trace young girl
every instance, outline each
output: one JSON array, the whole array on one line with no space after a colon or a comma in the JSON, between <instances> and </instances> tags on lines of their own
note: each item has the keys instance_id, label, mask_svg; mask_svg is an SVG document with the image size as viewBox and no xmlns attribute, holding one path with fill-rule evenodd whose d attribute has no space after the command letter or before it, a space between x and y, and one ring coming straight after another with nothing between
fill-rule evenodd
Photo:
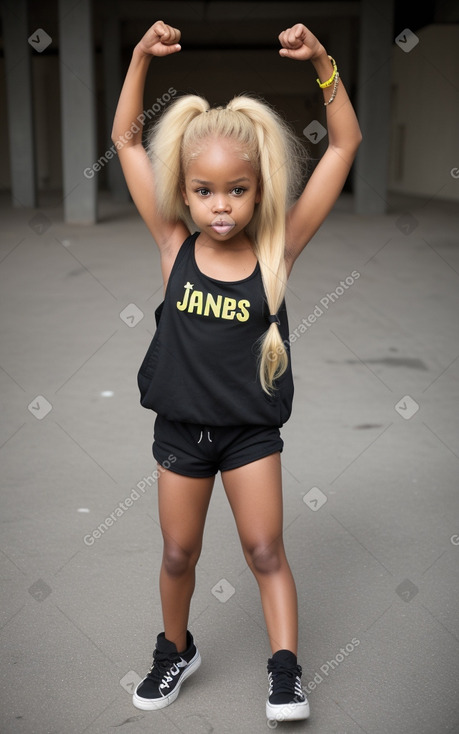
<instances>
[{"instance_id":1,"label":"young girl","mask_svg":"<svg viewBox=\"0 0 459 734\"><path fill-rule=\"evenodd\" d=\"M120 161L133 200L159 248L166 297L156 311L157 330L137 376L143 406L156 412L153 453L162 469L158 484L159 515L164 543L160 582L164 630L157 637L151 670L135 691L133 702L138 709L155 710L174 702L185 679L198 669L201 659L187 624L207 511L216 473L220 471L246 559L258 583L271 649L267 667L269 686L266 714L270 720L306 719L310 709L301 685L301 668L297 661L298 624L296 588L284 550L280 453L284 445L279 430L290 416L293 394L285 294L287 280L293 264L331 210L344 185L361 139L358 122L334 62L316 37L301 23L280 33L281 57L312 61L327 110L328 147L296 202L293 192L301 179L302 146L281 118L268 104L250 95L235 96L226 107L210 108L205 98L185 94L172 102L152 130L147 153L137 123L142 114L145 78L152 58L180 52L180 31L158 20L135 47L116 111L111 139L116 143L130 129L132 138L119 148Z\"/></svg>"}]
</instances>

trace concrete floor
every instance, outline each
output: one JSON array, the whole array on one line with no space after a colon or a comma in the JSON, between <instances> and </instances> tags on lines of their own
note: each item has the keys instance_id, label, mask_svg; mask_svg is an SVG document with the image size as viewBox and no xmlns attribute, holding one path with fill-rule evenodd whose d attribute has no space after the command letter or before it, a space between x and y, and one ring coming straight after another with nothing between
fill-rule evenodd
<instances>
[{"instance_id":1,"label":"concrete floor","mask_svg":"<svg viewBox=\"0 0 459 734\"><path fill-rule=\"evenodd\" d=\"M264 714L269 650L256 583L247 569L221 482L217 480L209 512L190 625L204 661L198 673L185 683L177 702L160 712L140 712L131 705L132 686L149 670L154 642L162 624L157 580L161 554L151 447L154 415L140 407L135 374L154 331L154 309L162 298L156 247L132 205L115 205L101 196L102 219L95 227L65 225L58 199L46 198L37 210L11 209L8 195L1 196L1 355L2 423L0 431L2 491L1 734L95 734L113 732L258 734L269 730ZM288 294L291 331L298 336L292 346L296 391L293 415L284 428L285 543L297 585L300 604L300 661L311 705L310 721L278 725L279 731L337 734L432 734L459 732L459 445L458 441L459 353L459 207L445 201L394 198L386 215L367 218L355 215L348 197L344 195L294 268ZM111 515L116 518L101 531L96 530Z\"/></svg>"}]
</instances>

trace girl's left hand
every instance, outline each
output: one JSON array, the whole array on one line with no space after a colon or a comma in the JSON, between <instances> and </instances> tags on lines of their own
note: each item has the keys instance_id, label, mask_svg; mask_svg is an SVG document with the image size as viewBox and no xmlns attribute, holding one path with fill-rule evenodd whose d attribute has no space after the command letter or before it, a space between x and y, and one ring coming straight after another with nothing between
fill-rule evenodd
<instances>
[{"instance_id":1,"label":"girl's left hand","mask_svg":"<svg viewBox=\"0 0 459 734\"><path fill-rule=\"evenodd\" d=\"M290 28L288 28L279 34L279 41L282 47L279 51L280 56L291 58L297 60L310 60L318 56L324 51L324 47L305 25L299 23Z\"/></svg>"}]
</instances>

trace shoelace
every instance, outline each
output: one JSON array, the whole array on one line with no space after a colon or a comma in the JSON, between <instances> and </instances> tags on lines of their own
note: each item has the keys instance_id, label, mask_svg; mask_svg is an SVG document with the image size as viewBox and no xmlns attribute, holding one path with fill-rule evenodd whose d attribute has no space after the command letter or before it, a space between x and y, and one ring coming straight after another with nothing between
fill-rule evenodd
<instances>
[{"instance_id":1,"label":"shoelace","mask_svg":"<svg viewBox=\"0 0 459 734\"><path fill-rule=\"evenodd\" d=\"M157 683L161 682L165 675L170 669L180 661L181 657L172 653L155 649L153 653L153 664L147 676L149 678Z\"/></svg>"},{"instance_id":2,"label":"shoelace","mask_svg":"<svg viewBox=\"0 0 459 734\"><path fill-rule=\"evenodd\" d=\"M268 676L270 687L270 692L273 692L275 686L275 694L281 693L292 694L292 695L296 693L296 688L300 688L299 678L302 672L301 666L298 665L294 668L287 668L277 663L268 663Z\"/></svg>"}]
</instances>

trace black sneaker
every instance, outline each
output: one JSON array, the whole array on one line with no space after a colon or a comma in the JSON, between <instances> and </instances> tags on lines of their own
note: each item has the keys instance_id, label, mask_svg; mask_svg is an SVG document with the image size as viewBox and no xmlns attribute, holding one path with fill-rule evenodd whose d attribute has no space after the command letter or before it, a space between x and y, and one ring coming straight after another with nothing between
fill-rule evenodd
<instances>
[{"instance_id":1,"label":"black sneaker","mask_svg":"<svg viewBox=\"0 0 459 734\"><path fill-rule=\"evenodd\" d=\"M297 657L290 650L278 650L268 661L267 667L268 671L269 692L266 704L266 715L268 720L283 721L298 720L308 718L310 713L309 704L301 685L301 677L302 671L301 666L297 664Z\"/></svg>"},{"instance_id":2,"label":"black sneaker","mask_svg":"<svg viewBox=\"0 0 459 734\"><path fill-rule=\"evenodd\" d=\"M133 695L133 705L143 710L153 710L162 708L172 703L177 698L183 681L198 669L201 663L201 658L199 652L194 644L192 634L187 630L187 649L182 653L178 653L176 645L165 638L164 632L158 635L155 649L153 653L153 664L149 673L138 685Z\"/></svg>"}]
</instances>

